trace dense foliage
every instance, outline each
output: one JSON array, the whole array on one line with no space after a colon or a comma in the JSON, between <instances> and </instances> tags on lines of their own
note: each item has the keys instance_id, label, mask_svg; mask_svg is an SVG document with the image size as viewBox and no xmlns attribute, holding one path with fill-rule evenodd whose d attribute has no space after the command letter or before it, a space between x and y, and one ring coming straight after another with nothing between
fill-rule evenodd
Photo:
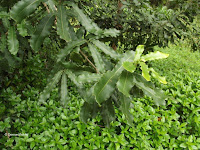
<instances>
[{"instance_id":1,"label":"dense foliage","mask_svg":"<svg viewBox=\"0 0 200 150\"><path fill-rule=\"evenodd\" d=\"M5 132L5 130L11 133L27 133L29 137L16 137L12 136L9 138L3 135L0 141L1 149L5 148L20 149L95 149L153 149L188 149L192 150L200 148L199 113L200 93L199 88L199 81L200 70L193 65L200 64L199 53L191 53L190 48L184 43L180 42L178 46L170 45L170 47L165 49L157 48L160 51L170 54L169 58L164 61L160 60L150 64L155 68L159 68L169 81L168 84L162 86L155 81L167 94L175 97L176 101L168 99L166 107L157 107L153 105L153 100L147 97L131 99L132 108L129 110L133 116L134 123L133 127L128 126L125 116L117 109L115 109L117 120L111 123L111 129L105 128L99 115L87 124L82 123L79 119L80 109L84 101L78 94L77 89L73 86L69 91L70 101L66 110L59 104L58 88L54 89L48 103L42 107L37 105L37 98L39 95L39 90L33 87L29 86L23 90L23 94L16 94L14 87L11 86L3 91L2 96L8 100L5 111L4 121L0 121L0 131ZM43 66L38 66L38 68L33 68L33 72L42 69ZM38 58L36 57L29 62L34 64ZM190 60L187 60L183 57L189 55ZM194 63L182 63L186 61L193 61ZM31 76L37 78L37 73ZM18 82L17 76L13 82ZM71 81L67 85L72 86ZM41 82L45 82L41 77ZM166 69L162 70L163 65ZM27 65L26 69L31 67Z\"/></svg>"}]
</instances>

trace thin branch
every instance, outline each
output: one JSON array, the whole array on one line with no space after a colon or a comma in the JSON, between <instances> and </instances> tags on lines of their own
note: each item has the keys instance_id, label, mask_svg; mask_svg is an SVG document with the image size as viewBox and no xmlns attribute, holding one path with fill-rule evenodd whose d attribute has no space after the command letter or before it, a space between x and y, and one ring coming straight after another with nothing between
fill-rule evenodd
<instances>
[{"instance_id":1,"label":"thin branch","mask_svg":"<svg viewBox=\"0 0 200 150\"><path fill-rule=\"evenodd\" d=\"M45 7L48 13L50 13L50 11L47 5L45 4L47 3L43 3L43 4Z\"/></svg>"},{"instance_id":2,"label":"thin branch","mask_svg":"<svg viewBox=\"0 0 200 150\"><path fill-rule=\"evenodd\" d=\"M99 72L96 67L88 58L80 49L80 52L90 64L96 71L98 74Z\"/></svg>"}]
</instances>

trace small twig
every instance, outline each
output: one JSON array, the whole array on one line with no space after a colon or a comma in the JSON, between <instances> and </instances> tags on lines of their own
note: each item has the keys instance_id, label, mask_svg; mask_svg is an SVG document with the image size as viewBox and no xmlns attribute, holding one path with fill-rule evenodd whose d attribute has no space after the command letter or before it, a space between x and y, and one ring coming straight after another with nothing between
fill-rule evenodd
<instances>
[{"instance_id":1,"label":"small twig","mask_svg":"<svg viewBox=\"0 0 200 150\"><path fill-rule=\"evenodd\" d=\"M95 66L88 58L80 49L80 52L91 65L96 71L98 74L99 72Z\"/></svg>"}]
</instances>

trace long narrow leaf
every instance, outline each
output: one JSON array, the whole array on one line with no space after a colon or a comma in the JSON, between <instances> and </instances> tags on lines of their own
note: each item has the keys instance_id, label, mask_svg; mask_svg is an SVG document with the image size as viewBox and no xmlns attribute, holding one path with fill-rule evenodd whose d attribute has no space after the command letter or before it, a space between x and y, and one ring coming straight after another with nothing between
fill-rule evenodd
<instances>
[{"instance_id":1,"label":"long narrow leaf","mask_svg":"<svg viewBox=\"0 0 200 150\"><path fill-rule=\"evenodd\" d=\"M77 79L79 83L85 83L97 81L101 78L101 74L86 72L82 72L81 75L79 75Z\"/></svg>"},{"instance_id":2,"label":"long narrow leaf","mask_svg":"<svg viewBox=\"0 0 200 150\"><path fill-rule=\"evenodd\" d=\"M57 31L58 35L67 42L71 41L71 37L69 31L69 24L67 20L66 8L64 6L60 5L61 6L58 6L57 21Z\"/></svg>"},{"instance_id":3,"label":"long narrow leaf","mask_svg":"<svg viewBox=\"0 0 200 150\"><path fill-rule=\"evenodd\" d=\"M118 59L119 58L119 54L117 53L112 49L108 46L98 40L94 40L93 43L95 45L100 49L106 54L113 58L114 59Z\"/></svg>"},{"instance_id":4,"label":"long narrow leaf","mask_svg":"<svg viewBox=\"0 0 200 150\"><path fill-rule=\"evenodd\" d=\"M45 1L47 0L22 0L18 2L17 2L13 7L10 12L12 18L18 22L19 23L25 18L33 12L34 12L34 11L40 3Z\"/></svg>"},{"instance_id":5,"label":"long narrow leaf","mask_svg":"<svg viewBox=\"0 0 200 150\"><path fill-rule=\"evenodd\" d=\"M63 105L65 107L69 99L68 96L67 84L67 80L66 73L63 71L61 82L61 105Z\"/></svg>"},{"instance_id":6,"label":"long narrow leaf","mask_svg":"<svg viewBox=\"0 0 200 150\"><path fill-rule=\"evenodd\" d=\"M17 39L16 32L14 26L11 26L8 31L8 48L11 54L16 55L19 49L19 43Z\"/></svg>"},{"instance_id":7,"label":"long narrow leaf","mask_svg":"<svg viewBox=\"0 0 200 150\"><path fill-rule=\"evenodd\" d=\"M50 82L48 83L44 90L41 94L39 98L39 102L43 103L44 102L50 97L50 93L52 90L56 85L59 81L61 77L63 71L62 70L58 72L57 72Z\"/></svg>"},{"instance_id":8,"label":"long narrow leaf","mask_svg":"<svg viewBox=\"0 0 200 150\"><path fill-rule=\"evenodd\" d=\"M50 14L47 15L47 16L43 18L37 27L37 28L34 34L33 34L31 39L30 42L32 48L37 51L39 50L41 45L43 42L43 41L47 35L48 36L50 34L51 28L53 24L55 18L54 15Z\"/></svg>"},{"instance_id":9,"label":"long narrow leaf","mask_svg":"<svg viewBox=\"0 0 200 150\"><path fill-rule=\"evenodd\" d=\"M90 44L88 44L89 48L89 49L91 52L91 54L94 60L96 66L99 72L104 72L105 70L105 65L100 53L98 51L95 47L94 45Z\"/></svg>"},{"instance_id":10,"label":"long narrow leaf","mask_svg":"<svg viewBox=\"0 0 200 150\"><path fill-rule=\"evenodd\" d=\"M146 55L141 57L141 60L145 61L149 61L159 59L163 59L168 57L170 55L165 53L164 53L157 51L156 52L152 52Z\"/></svg>"},{"instance_id":11,"label":"long narrow leaf","mask_svg":"<svg viewBox=\"0 0 200 150\"><path fill-rule=\"evenodd\" d=\"M165 105L165 100L167 97L162 90L155 88L155 87L152 83L145 80L141 75L135 74L134 74L133 78L133 82L135 83L137 87L141 89L144 93L145 94L150 97L152 97L156 105Z\"/></svg>"}]
</instances>

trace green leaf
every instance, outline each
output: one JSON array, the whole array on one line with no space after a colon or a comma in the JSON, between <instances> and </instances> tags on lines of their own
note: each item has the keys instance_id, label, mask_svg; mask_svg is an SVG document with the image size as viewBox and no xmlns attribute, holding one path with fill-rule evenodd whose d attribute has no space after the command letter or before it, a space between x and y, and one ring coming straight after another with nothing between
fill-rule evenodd
<instances>
[{"instance_id":1,"label":"green leaf","mask_svg":"<svg viewBox=\"0 0 200 150\"><path fill-rule=\"evenodd\" d=\"M43 42L43 41L47 35L48 36L50 34L51 28L54 22L55 17L53 16L55 15L49 14L43 18L38 25L35 32L32 36L30 42L32 48L34 48L32 49L37 51L39 50L41 45Z\"/></svg>"},{"instance_id":2,"label":"green leaf","mask_svg":"<svg viewBox=\"0 0 200 150\"><path fill-rule=\"evenodd\" d=\"M7 12L1 11L0 13L0 17L1 19L4 18L9 18L10 16Z\"/></svg>"},{"instance_id":3,"label":"green leaf","mask_svg":"<svg viewBox=\"0 0 200 150\"><path fill-rule=\"evenodd\" d=\"M129 96L130 96L129 92L134 85L133 80L132 74L131 73L127 71L123 71L120 77L118 83L117 81L117 86L118 90L124 94L124 95Z\"/></svg>"},{"instance_id":4,"label":"green leaf","mask_svg":"<svg viewBox=\"0 0 200 150\"><path fill-rule=\"evenodd\" d=\"M85 101L82 107L81 106L80 116L80 120L84 122L85 123L87 123L88 119L96 117L97 114L99 110L98 104L95 102L91 104L90 104L86 102Z\"/></svg>"},{"instance_id":5,"label":"green leaf","mask_svg":"<svg viewBox=\"0 0 200 150\"><path fill-rule=\"evenodd\" d=\"M16 55L19 49L19 42L18 42L14 26L11 26L8 31L8 48L9 50L12 55Z\"/></svg>"},{"instance_id":6,"label":"green leaf","mask_svg":"<svg viewBox=\"0 0 200 150\"><path fill-rule=\"evenodd\" d=\"M168 57L170 55L165 53L164 53L157 51L156 52L152 52L146 55L141 57L141 60L144 61L154 60L159 59L163 59Z\"/></svg>"},{"instance_id":7,"label":"green leaf","mask_svg":"<svg viewBox=\"0 0 200 150\"><path fill-rule=\"evenodd\" d=\"M18 22L19 23L25 18L33 12L34 12L34 11L40 3L46 1L44 0L22 0L18 2L17 2L13 7L10 12L12 18Z\"/></svg>"},{"instance_id":8,"label":"green leaf","mask_svg":"<svg viewBox=\"0 0 200 150\"><path fill-rule=\"evenodd\" d=\"M124 69L125 69L130 72L133 73L136 69L137 65L136 67L136 64L132 64L134 63L132 62L126 61L128 62L124 62L123 65Z\"/></svg>"},{"instance_id":9,"label":"green leaf","mask_svg":"<svg viewBox=\"0 0 200 150\"><path fill-rule=\"evenodd\" d=\"M56 11L55 2L53 0L49 0L45 3L47 4L49 8L51 13L55 13Z\"/></svg>"},{"instance_id":10,"label":"green leaf","mask_svg":"<svg viewBox=\"0 0 200 150\"><path fill-rule=\"evenodd\" d=\"M27 36L28 34L26 26L26 22L24 21L23 21L19 24L17 24L17 30L18 30L20 35L23 37Z\"/></svg>"},{"instance_id":11,"label":"green leaf","mask_svg":"<svg viewBox=\"0 0 200 150\"><path fill-rule=\"evenodd\" d=\"M92 41L94 45L95 45L100 49L106 54L113 58L113 59L117 59L121 56L117 53L111 48L105 44L101 42L98 40L94 40Z\"/></svg>"},{"instance_id":12,"label":"green leaf","mask_svg":"<svg viewBox=\"0 0 200 150\"><path fill-rule=\"evenodd\" d=\"M140 60L140 58L144 50L144 45L138 45L136 49L136 54L135 55L134 62L138 62L136 61Z\"/></svg>"},{"instance_id":13,"label":"green leaf","mask_svg":"<svg viewBox=\"0 0 200 150\"><path fill-rule=\"evenodd\" d=\"M130 97L127 97L122 94L120 98L120 103L121 101L120 108L120 109L125 116L129 125L132 126L133 124L133 116L130 112L131 105L131 101Z\"/></svg>"},{"instance_id":14,"label":"green leaf","mask_svg":"<svg viewBox=\"0 0 200 150\"><path fill-rule=\"evenodd\" d=\"M95 86L94 91L94 93L97 103L101 104L102 102L107 100L112 94L113 90L114 92L115 86L116 84L119 76L124 69L123 69L122 65L124 61L126 61L130 60L134 58L134 54L136 54L132 51L130 51L126 53L125 52L124 56L118 63L112 71L108 71L103 75L99 81Z\"/></svg>"},{"instance_id":15,"label":"green leaf","mask_svg":"<svg viewBox=\"0 0 200 150\"><path fill-rule=\"evenodd\" d=\"M78 76L77 81L80 83L85 83L97 81L101 78L102 75L100 74L87 72L85 71L81 73L82 74Z\"/></svg>"},{"instance_id":16,"label":"green leaf","mask_svg":"<svg viewBox=\"0 0 200 150\"><path fill-rule=\"evenodd\" d=\"M68 44L65 48L61 50L59 54L57 55L58 59L57 57L57 62L61 61L61 60L69 54L74 48L83 44L87 41L86 40L80 39L79 40L73 41L68 43Z\"/></svg>"},{"instance_id":17,"label":"green leaf","mask_svg":"<svg viewBox=\"0 0 200 150\"><path fill-rule=\"evenodd\" d=\"M65 71L63 71L61 82L61 105L65 107L66 106L69 99L68 96L67 83L67 79Z\"/></svg>"},{"instance_id":18,"label":"green leaf","mask_svg":"<svg viewBox=\"0 0 200 150\"><path fill-rule=\"evenodd\" d=\"M159 76L159 74L152 68L150 68L151 74L152 76L160 82L164 84L167 84L166 78L164 77Z\"/></svg>"},{"instance_id":19,"label":"green leaf","mask_svg":"<svg viewBox=\"0 0 200 150\"><path fill-rule=\"evenodd\" d=\"M81 88L83 86L78 82L77 77L74 73L71 73L73 72L69 70L65 70L65 72L68 76L73 82L76 86Z\"/></svg>"},{"instance_id":20,"label":"green leaf","mask_svg":"<svg viewBox=\"0 0 200 150\"><path fill-rule=\"evenodd\" d=\"M113 37L117 37L119 35L120 31L115 29L111 29L113 28L109 29L105 29L103 33L104 36L107 37L111 37L109 36Z\"/></svg>"},{"instance_id":21,"label":"green leaf","mask_svg":"<svg viewBox=\"0 0 200 150\"><path fill-rule=\"evenodd\" d=\"M149 69L147 65L143 62L140 62L140 64L142 72L142 76L148 81L150 81Z\"/></svg>"},{"instance_id":22,"label":"green leaf","mask_svg":"<svg viewBox=\"0 0 200 150\"><path fill-rule=\"evenodd\" d=\"M90 44L88 44L89 48L89 49L91 52L91 54L93 58L98 71L100 72L104 72L105 70L105 65L100 53L98 51L95 47L94 45Z\"/></svg>"},{"instance_id":23,"label":"green leaf","mask_svg":"<svg viewBox=\"0 0 200 150\"><path fill-rule=\"evenodd\" d=\"M88 89L82 88L79 89L79 92L80 94L84 99L87 103L91 104L96 103L95 97L93 93L94 93L94 86L96 85L94 85Z\"/></svg>"},{"instance_id":24,"label":"green leaf","mask_svg":"<svg viewBox=\"0 0 200 150\"><path fill-rule=\"evenodd\" d=\"M111 100L110 99L102 103L101 111L101 115L104 122L106 126L106 127L110 127L110 123L115 120L115 111Z\"/></svg>"},{"instance_id":25,"label":"green leaf","mask_svg":"<svg viewBox=\"0 0 200 150\"><path fill-rule=\"evenodd\" d=\"M41 94L39 98L39 102L43 103L44 102L50 97L50 93L52 90L56 85L59 81L63 72L62 70L58 72L57 72L50 82L48 83L44 90Z\"/></svg>"},{"instance_id":26,"label":"green leaf","mask_svg":"<svg viewBox=\"0 0 200 150\"><path fill-rule=\"evenodd\" d=\"M100 29L96 24L92 22L92 20L85 15L82 10L78 8L78 6L73 3L69 3L73 8L75 15L81 23L86 29L89 33L90 32L94 33L99 31Z\"/></svg>"},{"instance_id":27,"label":"green leaf","mask_svg":"<svg viewBox=\"0 0 200 150\"><path fill-rule=\"evenodd\" d=\"M33 142L35 140L33 138L29 138L25 141L28 142Z\"/></svg>"},{"instance_id":28,"label":"green leaf","mask_svg":"<svg viewBox=\"0 0 200 150\"><path fill-rule=\"evenodd\" d=\"M71 37L69 31L69 23L67 19L66 8L64 6L60 5L58 6L57 21L57 32L59 36L60 34L60 38L64 39L67 43L68 42L71 41Z\"/></svg>"},{"instance_id":29,"label":"green leaf","mask_svg":"<svg viewBox=\"0 0 200 150\"><path fill-rule=\"evenodd\" d=\"M147 81L140 75L134 73L133 80L133 81L137 87L141 89L144 93L145 94L150 97L152 97L156 105L165 105L165 100L167 97L162 90L155 88L155 87L152 83Z\"/></svg>"}]
</instances>

